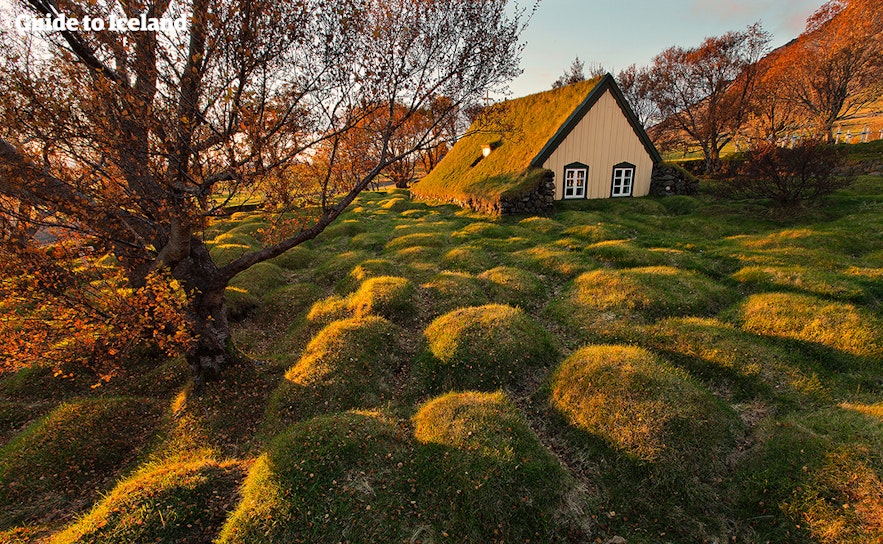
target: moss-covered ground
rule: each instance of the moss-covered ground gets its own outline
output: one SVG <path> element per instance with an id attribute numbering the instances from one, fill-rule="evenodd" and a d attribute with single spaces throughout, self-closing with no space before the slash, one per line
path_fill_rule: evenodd
<path id="1" fill-rule="evenodd" d="M 561 205 L 548 217 L 487 218 L 449 207 L 413 202 L 405 191 L 365 192 L 348 212 L 316 240 L 236 277 L 227 292 L 237 345 L 259 363 L 236 365 L 198 397 L 188 388 L 186 363 L 144 355 L 132 362 L 126 375 L 98 388 L 87 370 L 31 368 L 0 376 L 0 542 L 622 542 L 724 542 L 869 543 L 883 540 L 883 178 L 865 176 L 818 207 L 776 217 L 757 204 L 701 196 L 590 201 Z M 259 214 L 238 214 L 212 224 L 206 235 L 215 259 L 224 264 L 259 243 L 265 223 Z"/>

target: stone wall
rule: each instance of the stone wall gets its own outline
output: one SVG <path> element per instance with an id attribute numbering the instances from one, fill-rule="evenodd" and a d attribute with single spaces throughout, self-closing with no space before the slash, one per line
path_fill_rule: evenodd
<path id="1" fill-rule="evenodd" d="M 662 163 L 654 166 L 654 168 L 651 179 L 650 194 L 656 196 L 679 195 L 692 195 L 697 193 L 699 183 L 697 179 L 682 168 L 672 165 Z"/>
<path id="2" fill-rule="evenodd" d="M 499 213 L 503 215 L 526 214 L 543 214 L 551 211 L 555 201 L 555 192 L 554 173 L 547 170 L 538 185 L 534 190 L 520 197 L 501 197 L 499 204 Z"/>

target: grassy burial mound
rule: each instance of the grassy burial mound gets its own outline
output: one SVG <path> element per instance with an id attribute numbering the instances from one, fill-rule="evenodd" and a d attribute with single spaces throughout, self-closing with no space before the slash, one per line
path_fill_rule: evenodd
<path id="1" fill-rule="evenodd" d="M 375 315 L 397 321 L 406 320 L 412 318 L 416 311 L 416 289 L 410 281 L 402 277 L 382 276 L 365 280 L 356 292 L 344 297 L 333 295 L 314 304 L 307 317 L 311 321 L 317 323 L 328 323 L 337 319 Z"/>
<path id="2" fill-rule="evenodd" d="M 158 429 L 160 414 L 157 404 L 149 400 L 126 398 L 101 398 L 92 400 L 82 400 L 63 404 L 22 432 L 0 450 L 0 531 L 14 524 L 38 518 L 66 517 L 84 507 L 102 491 L 109 487 L 115 477 L 131 467 Z"/>
<path id="3" fill-rule="evenodd" d="M 299 420 L 319 414 L 355 408 L 369 408 L 377 406 L 390 397 L 393 377 L 401 362 L 400 331 L 397 326 L 380 317 L 369 316 L 333 322 L 317 333 L 297 363 L 286 372 L 285 379 L 274 393 L 268 410 L 271 424 L 281 421 Z"/>
<path id="4" fill-rule="evenodd" d="M 550 310 L 558 320 L 591 338 L 595 335 L 622 334 L 627 335 L 635 333 L 632 326 L 636 323 L 649 322 L 668 316 L 712 315 L 732 301 L 733 295 L 727 288 L 699 274 L 667 266 L 655 266 L 624 269 L 604 269 L 587 272 L 577 277 L 568 291 L 551 306 Z"/>
<path id="5" fill-rule="evenodd" d="M 547 171 L 532 166 L 531 162 L 591 91 L 600 82 L 599 78 L 577 84 L 512 100 L 493 106 L 475 122 L 468 132 L 427 176 L 411 188 L 412 194 L 418 199 L 447 203 L 452 203 L 482 211 L 499 212 L 501 200 L 518 198 L 537 189 L 540 183 L 544 181 Z M 482 152 L 486 145 L 492 149 L 486 158 Z"/>
<path id="6" fill-rule="evenodd" d="M 492 304 L 486 306 L 463 308 L 446 314 L 433 321 L 425 331 L 425 336 L 428 342 L 428 350 L 417 363 L 415 371 L 423 385 L 429 390 L 474 389 L 487 391 L 522 383 L 530 370 L 550 365 L 555 360 L 557 353 L 551 336 L 538 324 L 521 310 L 506 305 Z"/>
<path id="7" fill-rule="evenodd" d="M 562 528 L 562 500 L 572 482 L 557 461 L 540 442 L 518 410 L 503 393 L 449 393 L 423 404 L 413 417 L 414 435 L 422 445 L 420 457 L 433 462 L 425 473 L 425 483 L 444 482 L 436 498 L 445 533 L 455 535 L 454 542 L 556 542 L 562 535 L 555 535 L 557 522 Z"/>
<path id="8" fill-rule="evenodd" d="M 50 544 L 92 543 L 97 544 L 128 544 L 136 542 L 156 542 L 197 543 L 210 542 L 220 530 L 228 512 L 235 503 L 237 489 L 244 475 L 242 467 L 235 463 L 219 463 L 213 460 L 200 459 L 188 461 L 172 461 L 142 470 L 120 483 L 88 513 L 70 527 L 52 538 Z"/>
<path id="9" fill-rule="evenodd" d="M 618 450 L 643 461 L 679 465 L 682 471 L 698 470 L 696 463 L 719 463 L 732 439 L 733 415 L 721 408 L 710 393 L 692 381 L 688 375 L 641 348 L 612 345 L 596 345 L 580 349 L 563 362 L 553 375 L 551 382 L 551 404 L 574 426 L 602 439 Z"/>
<path id="10" fill-rule="evenodd" d="M 502 394 L 462 393 L 431 400 L 417 410 L 411 425 L 378 412 L 346 412 L 299 422 L 275 438 L 249 472 L 240 505 L 230 517 L 218 540 L 222 543 L 355 542 L 545 542 L 557 540 L 554 534 L 569 480 L 553 456 L 545 450 L 516 409 Z"/>

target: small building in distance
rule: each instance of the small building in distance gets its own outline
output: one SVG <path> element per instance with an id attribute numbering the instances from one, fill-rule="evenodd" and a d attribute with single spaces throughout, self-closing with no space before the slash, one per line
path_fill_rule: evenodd
<path id="1" fill-rule="evenodd" d="M 485 212 L 502 214 L 546 211 L 554 201 L 593 198 L 639 197 L 649 194 L 654 165 L 661 163 L 661 157 L 630 107 L 611 74 L 602 77 L 493 105 L 486 110 L 432 172 L 411 188 L 415 198 L 440 202 L 451 202 Z"/>

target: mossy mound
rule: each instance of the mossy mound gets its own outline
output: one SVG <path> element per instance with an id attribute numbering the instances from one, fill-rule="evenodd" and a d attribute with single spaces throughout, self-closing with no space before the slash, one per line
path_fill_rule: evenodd
<path id="1" fill-rule="evenodd" d="M 350 308 L 356 317 L 371 315 L 377 315 L 393 320 L 406 320 L 414 317 L 416 312 L 416 290 L 413 284 L 405 278 L 388 276 L 382 276 L 365 280 L 358 291 L 352 295 L 348 303 Z"/>
<path id="2" fill-rule="evenodd" d="M 518 251 L 511 256 L 512 265 L 523 268 L 540 275 L 549 275 L 563 279 L 570 279 L 598 265 L 575 252 L 550 245 L 538 245 L 527 249 Z"/>
<path id="3" fill-rule="evenodd" d="M 473 222 L 451 234 L 452 239 L 494 238 L 506 238 L 510 236 L 511 231 L 504 226 L 491 223 L 477 221 Z"/>
<path id="4" fill-rule="evenodd" d="M 800 367 L 800 355 L 776 345 L 767 339 L 743 332 L 733 325 L 711 318 L 679 317 L 664 319 L 643 329 L 643 344 L 665 353 L 705 382 L 731 390 L 738 400 L 749 400 L 759 396 L 780 395 L 796 399 L 799 394 L 809 398 L 820 398 L 827 394 L 816 373 Z"/>
<path id="5" fill-rule="evenodd" d="M 543 234 L 559 234 L 564 228 L 564 224 L 549 218 L 534 216 L 536 217 L 529 217 L 522 220 L 518 223 L 521 226 Z"/>
<path id="6" fill-rule="evenodd" d="M 199 543 L 212 541 L 223 525 L 231 502 L 244 475 L 242 467 L 235 464 L 219 463 L 209 459 L 184 462 L 172 462 L 143 470 L 120 483 L 88 513 L 70 527 L 52 538 L 48 544 L 88 543 L 101 544 L 151 542 Z"/>
<path id="7" fill-rule="evenodd" d="M 469 306 L 479 306 L 489 302 L 484 285 L 474 277 L 466 273 L 450 272 L 445 271 L 437 275 L 421 287 L 430 295 L 433 312 L 437 315 L 459 308 Z"/>
<path id="8" fill-rule="evenodd" d="M 294 317 L 303 313 L 322 296 L 323 290 L 317 285 L 310 283 L 298 283 L 283 286 L 269 292 L 264 298 L 264 304 L 261 312 L 262 316 L 268 319 L 276 319 L 282 316 Z"/>
<path id="9" fill-rule="evenodd" d="M 392 388 L 392 377 L 402 363 L 402 350 L 399 337 L 400 329 L 381 317 L 369 316 L 333 322 L 316 334 L 297 363 L 286 372 L 285 379 L 273 394 L 268 410 L 274 418 L 284 421 L 299 420 L 319 414 L 356 408 L 376 407 L 389 398 Z"/>
<path id="10" fill-rule="evenodd" d="M 664 266 L 614 270 L 597 270 L 583 274 L 577 278 L 569 296 L 570 301 L 580 312 L 611 312 L 617 316 L 639 315 L 648 319 L 681 315 L 707 315 L 717 312 L 732 300 L 732 296 L 726 288 L 698 274 Z"/>
<path id="11" fill-rule="evenodd" d="M 530 308 L 540 306 L 544 299 L 546 292 L 545 286 L 537 277 L 529 272 L 515 268 L 502 266 L 488 270 L 478 276 L 482 280 L 486 281 L 490 295 L 495 302 L 526 308 Z"/>
<path id="12" fill-rule="evenodd" d="M 22 432 L 0 450 L 0 529 L 8 528 L 12 524 L 26 521 L 54 509 L 61 513 L 71 508 L 80 508 L 101 491 L 108 488 L 113 479 L 132 465 L 157 430 L 161 411 L 152 401 L 129 398 L 103 398 L 63 404 Z"/>
<path id="13" fill-rule="evenodd" d="M 369 315 L 376 315 L 395 320 L 405 320 L 413 318 L 417 310 L 416 301 L 417 293 L 413 284 L 405 278 L 390 276 L 382 276 L 366 279 L 357 291 L 347 296 L 333 295 L 314 303 L 307 316 L 308 320 L 315 323 L 325 324 L 350 317 L 361 317 Z"/>
<path id="14" fill-rule="evenodd" d="M 319 283 L 327 285 L 333 285 L 345 277 L 357 266 L 361 263 L 372 258 L 367 252 L 359 250 L 354 251 L 349 251 L 335 255 L 328 259 L 313 270 L 312 278 Z"/>
<path id="15" fill-rule="evenodd" d="M 883 321 L 872 314 L 847 303 L 832 302 L 806 295 L 783 293 L 771 293 L 751 296 L 738 310 L 738 317 L 743 329 L 751 333 L 784 338 L 816 344 L 856 356 L 879 360 L 883 357 Z"/>
<path id="16" fill-rule="evenodd" d="M 448 244 L 448 234 L 440 232 L 427 232 L 423 233 L 406 234 L 392 239 L 385 246 L 387 250 L 399 250 L 407 248 L 420 247 L 440 247 Z"/>
<path id="17" fill-rule="evenodd" d="M 211 241 L 214 245 L 239 245 L 249 247 L 253 249 L 260 247 L 260 244 L 256 238 L 244 232 L 235 232 L 235 229 L 219 235 Z"/>
<path id="18" fill-rule="evenodd" d="M 275 438 L 253 466 L 244 485 L 243 499 L 218 538 L 219 543 L 329 542 L 493 542 L 556 541 L 556 523 L 569 482 L 553 457 L 545 450 L 504 396 L 469 393 L 428 402 L 413 419 L 419 438 L 415 439 L 404 424 L 378 412 L 351 412 L 324 416 L 298 423 Z"/>
<path id="19" fill-rule="evenodd" d="M 462 308 L 444 315 L 433 321 L 425 331 L 429 350 L 420 360 L 416 371 L 425 385 L 432 390 L 468 389 L 485 390 L 494 390 L 502 386 L 511 386 L 523 381 L 528 371 L 551 364 L 555 360 L 557 352 L 551 336 L 539 325 L 521 310 L 503 305 L 494 304 L 477 307 Z"/>
<path id="20" fill-rule="evenodd" d="M 400 273 L 397 265 L 389 260 L 383 259 L 368 259 L 355 266 L 345 278 L 338 282 L 334 290 L 339 293 L 348 293 L 357 290 L 366 279 L 384 276 L 396 276 Z"/>
<path id="21" fill-rule="evenodd" d="M 409 437 L 398 429 L 395 423 L 376 413 L 344 413 L 307 420 L 297 424 L 275 438 L 251 469 L 244 485 L 242 501 L 230 516 L 217 541 L 221 544 L 246 543 L 271 543 L 397 542 L 406 541 L 426 523 L 416 513 L 426 508 L 414 485 L 415 460 Z"/>
<path id="22" fill-rule="evenodd" d="M 278 266 L 268 262 L 262 262 L 256 264 L 235 276 L 230 282 L 230 286 L 240 288 L 257 297 L 262 298 L 272 290 L 285 284 L 287 280 L 284 270 Z"/>
<path id="23" fill-rule="evenodd" d="M 494 266 L 494 261 L 487 252 L 477 247 L 469 246 L 461 246 L 450 250 L 443 256 L 440 263 L 442 267 L 449 270 L 470 272 L 471 273 L 476 273 L 484 271 Z"/>
<path id="24" fill-rule="evenodd" d="M 697 463 L 705 464 L 719 462 L 719 457 L 734 440 L 735 417 L 720 406 L 708 392 L 693 382 L 688 375 L 641 348 L 612 345 L 596 345 L 580 349 L 565 360 L 554 373 L 551 380 L 551 404 L 574 426 L 606 441 L 613 447 L 641 460 L 678 466 L 685 470 L 692 470 Z"/>
<path id="25" fill-rule="evenodd" d="M 665 264 L 666 260 L 663 255 L 645 248 L 638 247 L 629 240 L 608 240 L 589 245 L 584 251 L 593 258 L 604 263 L 618 267 L 643 267 Z"/>
<path id="26" fill-rule="evenodd" d="M 441 513 L 448 527 L 443 527 L 457 542 L 551 542 L 562 536 L 555 534 L 563 498 L 570 484 L 563 469 L 530 429 L 521 414 L 503 393 L 462 392 L 449 394 L 427 401 L 413 417 L 414 435 L 425 446 L 420 456 L 435 460 L 427 474 L 429 481 L 445 482 L 438 488 Z"/>
<path id="27" fill-rule="evenodd" d="M 288 270 L 299 270 L 314 266 L 320 259 L 319 253 L 303 246 L 297 246 L 288 250 L 282 254 L 268 261 L 272 264 Z"/>

